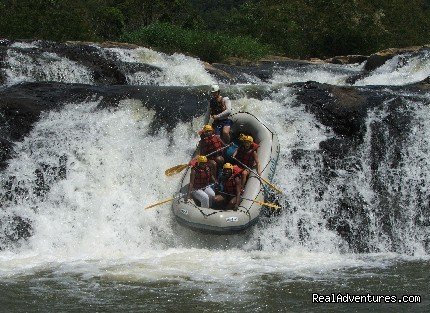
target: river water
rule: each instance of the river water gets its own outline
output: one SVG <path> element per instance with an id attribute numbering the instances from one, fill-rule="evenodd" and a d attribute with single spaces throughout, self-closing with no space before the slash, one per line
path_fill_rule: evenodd
<path id="1" fill-rule="evenodd" d="M 429 95 L 415 94 L 413 103 L 400 88 L 395 96 L 404 99 L 402 108 L 416 125 L 402 142 L 400 152 L 392 152 L 388 141 L 386 152 L 380 160 L 389 160 L 392 153 L 399 153 L 405 160 L 394 169 L 382 161 L 378 167 L 378 177 L 383 180 L 384 206 L 371 183 L 375 178 L 372 149 L 376 125 L 384 130 L 384 121 L 391 104 L 389 100 L 382 109 L 369 111 L 363 144 L 351 158 L 361 166 L 351 171 L 338 170 L 336 178 L 326 186 L 317 152 L 320 142 L 335 136 L 333 130 L 323 125 L 298 102 L 289 83 L 311 80 L 334 85 L 345 85 L 347 76 L 359 72 L 363 64 L 349 65 L 322 65 L 314 68 L 280 69 L 266 83 L 253 76 L 247 86 L 237 85 L 238 89 L 256 85 L 262 88 L 278 87 L 264 100 L 238 96 L 232 103 L 234 111 L 251 111 L 278 133 L 281 150 L 274 183 L 285 191 L 285 195 L 273 197 L 284 208 L 279 215 L 263 217 L 259 223 L 240 235 L 218 236 L 198 233 L 176 224 L 168 204 L 143 211 L 146 205 L 171 197 L 179 183 L 180 176 L 164 177 L 164 169 L 186 162 L 198 142 L 197 131 L 203 122 L 203 116 L 197 116 L 190 122 L 178 122 L 172 131 L 162 128 L 156 133 L 149 131 L 157 115 L 135 99 L 120 100 L 116 109 L 100 109 L 100 98 L 78 102 L 66 99 L 63 108 L 44 113 L 24 140 L 15 143 L 14 156 L 1 174 L 3 195 L 7 194 L 6 181 L 14 176 L 12 195 L 4 201 L 1 216 L 19 215 L 31 221 L 32 237 L 16 242 L 7 237 L 8 224 L 2 223 L 2 250 L 0 254 L 0 312 L 80 312 L 86 310 L 97 312 L 187 312 L 192 310 L 206 312 L 362 312 L 367 311 L 428 312 L 430 308 L 429 207 L 421 202 L 429 196 L 430 175 L 428 154 L 430 150 Z M 100 53 L 114 54 L 124 63 L 146 63 L 161 68 L 156 74 L 134 73 L 126 77 L 129 84 L 171 86 L 206 86 L 218 81 L 204 70 L 200 60 L 178 54 L 170 56 L 147 49 L 100 48 Z M 4 61 L 5 87 L 28 81 L 57 81 L 70 84 L 93 84 L 91 71 L 82 65 L 49 52 L 36 60 L 22 53 L 38 47 L 36 43 L 14 43 Z M 417 82 L 430 75 L 430 62 L 428 54 L 404 56 L 409 62 L 390 61 L 369 76 L 355 82 L 356 88 L 376 85 L 401 86 Z M 362 215 L 349 217 L 348 221 L 357 231 L 361 242 L 351 244 L 327 225 L 344 193 L 365 203 Z M 316 294 L 337 297 L 368 295 L 373 303 L 315 303 Z M 44 173 L 49 189 L 37 195 L 34 173 L 40 164 L 45 164 Z M 66 156 L 67 174 L 63 179 L 57 179 L 53 169 L 58 166 L 60 156 Z M 404 303 L 376 303 L 372 295 L 398 296 Z M 299 164 L 292 159 L 296 150 L 306 151 L 306 156 Z M 389 228 L 383 210 L 387 210 L 386 203 L 399 210 L 389 214 Z M 403 299 L 402 295 L 416 295 L 420 297 Z"/>

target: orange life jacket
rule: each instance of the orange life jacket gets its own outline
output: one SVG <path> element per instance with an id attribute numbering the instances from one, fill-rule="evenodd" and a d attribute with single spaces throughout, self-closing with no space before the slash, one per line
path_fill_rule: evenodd
<path id="1" fill-rule="evenodd" d="M 233 168 L 233 174 L 224 182 L 223 187 L 223 192 L 232 195 L 236 195 L 236 183 L 235 178 L 239 176 L 243 170 L 239 167 L 236 165 L 234 165 Z"/>
<path id="2" fill-rule="evenodd" d="M 258 149 L 259 145 L 255 143 L 252 143 L 250 149 L 246 149 L 244 146 L 240 146 L 237 151 L 236 157 L 234 157 L 242 163 L 251 168 L 254 166 L 255 160 L 253 153 L 255 151 Z"/>
<path id="3" fill-rule="evenodd" d="M 224 147 L 223 143 L 220 138 L 217 135 L 213 134 L 209 136 L 202 139 L 201 138 L 200 154 L 202 155 L 206 155 L 218 150 Z M 212 158 L 218 155 L 218 153 L 216 154 L 211 156 L 211 158 Z"/>
<path id="4" fill-rule="evenodd" d="M 194 190 L 203 188 L 204 187 L 209 185 L 211 178 L 211 171 L 208 165 L 205 165 L 203 168 L 198 166 L 194 166 L 193 168 L 195 172 L 194 180 L 194 184 L 193 186 Z"/>

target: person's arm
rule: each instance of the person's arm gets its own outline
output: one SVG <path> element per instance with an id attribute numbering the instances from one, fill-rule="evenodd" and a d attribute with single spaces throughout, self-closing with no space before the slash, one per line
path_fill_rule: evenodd
<path id="1" fill-rule="evenodd" d="M 211 169 L 211 182 L 214 183 L 214 187 L 215 185 L 216 184 L 217 184 L 216 174 L 214 170 L 213 172 Z"/>
<path id="2" fill-rule="evenodd" d="M 234 209 L 236 211 L 239 206 L 241 199 L 241 181 L 239 177 L 235 177 L 236 187 L 236 203 Z"/>
<path id="3" fill-rule="evenodd" d="M 193 189 L 195 174 L 195 172 L 193 168 L 191 169 L 190 178 L 189 186 L 185 200 L 185 201 L 189 201 L 188 200 L 190 197 L 191 192 Z"/>
<path id="4" fill-rule="evenodd" d="M 232 155 L 232 158 L 235 159 L 238 151 L 238 149 L 236 149 Z"/>
<path id="5" fill-rule="evenodd" d="M 205 124 L 209 124 L 209 121 L 211 117 L 210 112 L 210 101 L 209 104 L 207 108 L 207 110 L 205 114 L 204 121 Z"/>
<path id="6" fill-rule="evenodd" d="M 224 111 L 217 115 L 216 115 L 212 117 L 216 120 L 217 119 L 227 118 L 231 113 L 231 102 L 229 98 L 227 97 L 223 97 L 222 101 L 224 102 L 225 106 L 226 109 Z"/>
<path id="7" fill-rule="evenodd" d="M 258 175 L 261 176 L 260 165 L 258 155 L 256 151 L 253 152 L 254 158 L 254 159 L 257 170 Z"/>
<path id="8" fill-rule="evenodd" d="M 200 140 L 196 148 L 196 156 L 201 155 L 201 144 L 202 140 Z"/>

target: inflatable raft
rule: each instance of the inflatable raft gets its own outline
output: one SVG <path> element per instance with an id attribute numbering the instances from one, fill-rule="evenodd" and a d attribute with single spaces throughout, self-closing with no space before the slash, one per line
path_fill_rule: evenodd
<path id="1" fill-rule="evenodd" d="M 264 201 L 267 186 L 253 173 L 251 173 L 244 189 L 241 202 L 237 211 L 207 208 L 200 207 L 196 201 L 190 198 L 186 203 L 183 197 L 177 198 L 173 201 L 172 208 L 174 214 L 180 223 L 191 228 L 198 230 L 215 233 L 233 233 L 243 230 L 256 223 L 260 215 L 262 205 L 250 200 L 255 200 L 260 202 Z M 231 128 L 231 137 L 234 143 L 226 152 L 228 162 L 228 155 L 231 156 L 237 147 L 239 134 L 251 135 L 259 146 L 257 151 L 260 163 L 262 173 L 261 177 L 270 182 L 275 172 L 280 148 L 276 134 L 265 125 L 255 116 L 246 112 L 240 112 L 231 115 L 230 119 L 234 122 Z M 188 167 L 181 180 L 179 193 L 186 194 L 188 187 L 190 176 L 190 169 Z"/>

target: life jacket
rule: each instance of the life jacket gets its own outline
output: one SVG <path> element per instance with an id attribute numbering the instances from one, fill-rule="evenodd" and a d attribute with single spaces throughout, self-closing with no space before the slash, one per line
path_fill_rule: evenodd
<path id="1" fill-rule="evenodd" d="M 203 168 L 196 165 L 193 168 L 195 172 L 194 180 L 194 184 L 193 186 L 194 190 L 203 188 L 204 187 L 209 185 L 211 178 L 211 171 L 208 165 L 205 165 Z"/>
<path id="2" fill-rule="evenodd" d="M 217 135 L 213 134 L 207 137 L 203 138 L 202 137 L 200 149 L 200 154 L 202 155 L 206 155 L 218 150 L 224 147 L 224 145 L 220 138 Z M 213 158 L 218 154 L 210 156 Z"/>
<path id="3" fill-rule="evenodd" d="M 233 174 L 234 176 L 238 176 L 242 173 L 243 169 L 236 165 L 233 165 Z"/>
<path id="4" fill-rule="evenodd" d="M 243 170 L 239 167 L 236 165 L 234 165 L 233 168 L 233 173 L 227 180 L 223 182 L 223 192 L 228 194 L 231 195 L 236 195 L 236 183 L 235 178 L 239 176 Z"/>
<path id="5" fill-rule="evenodd" d="M 236 176 L 235 175 L 231 175 L 224 183 L 224 192 L 230 195 L 236 195 L 236 182 L 235 180 Z"/>
<path id="6" fill-rule="evenodd" d="M 242 163 L 251 168 L 254 166 L 255 160 L 253 153 L 255 151 L 258 149 L 259 145 L 255 143 L 252 143 L 250 149 L 245 149 L 245 147 L 241 146 L 237 149 L 237 153 L 235 158 L 241 162 Z"/>
<path id="7" fill-rule="evenodd" d="M 226 110 L 226 107 L 224 103 L 223 98 L 222 99 L 220 104 L 216 99 L 212 97 L 210 100 L 210 114 L 213 115 L 217 115 Z"/>

